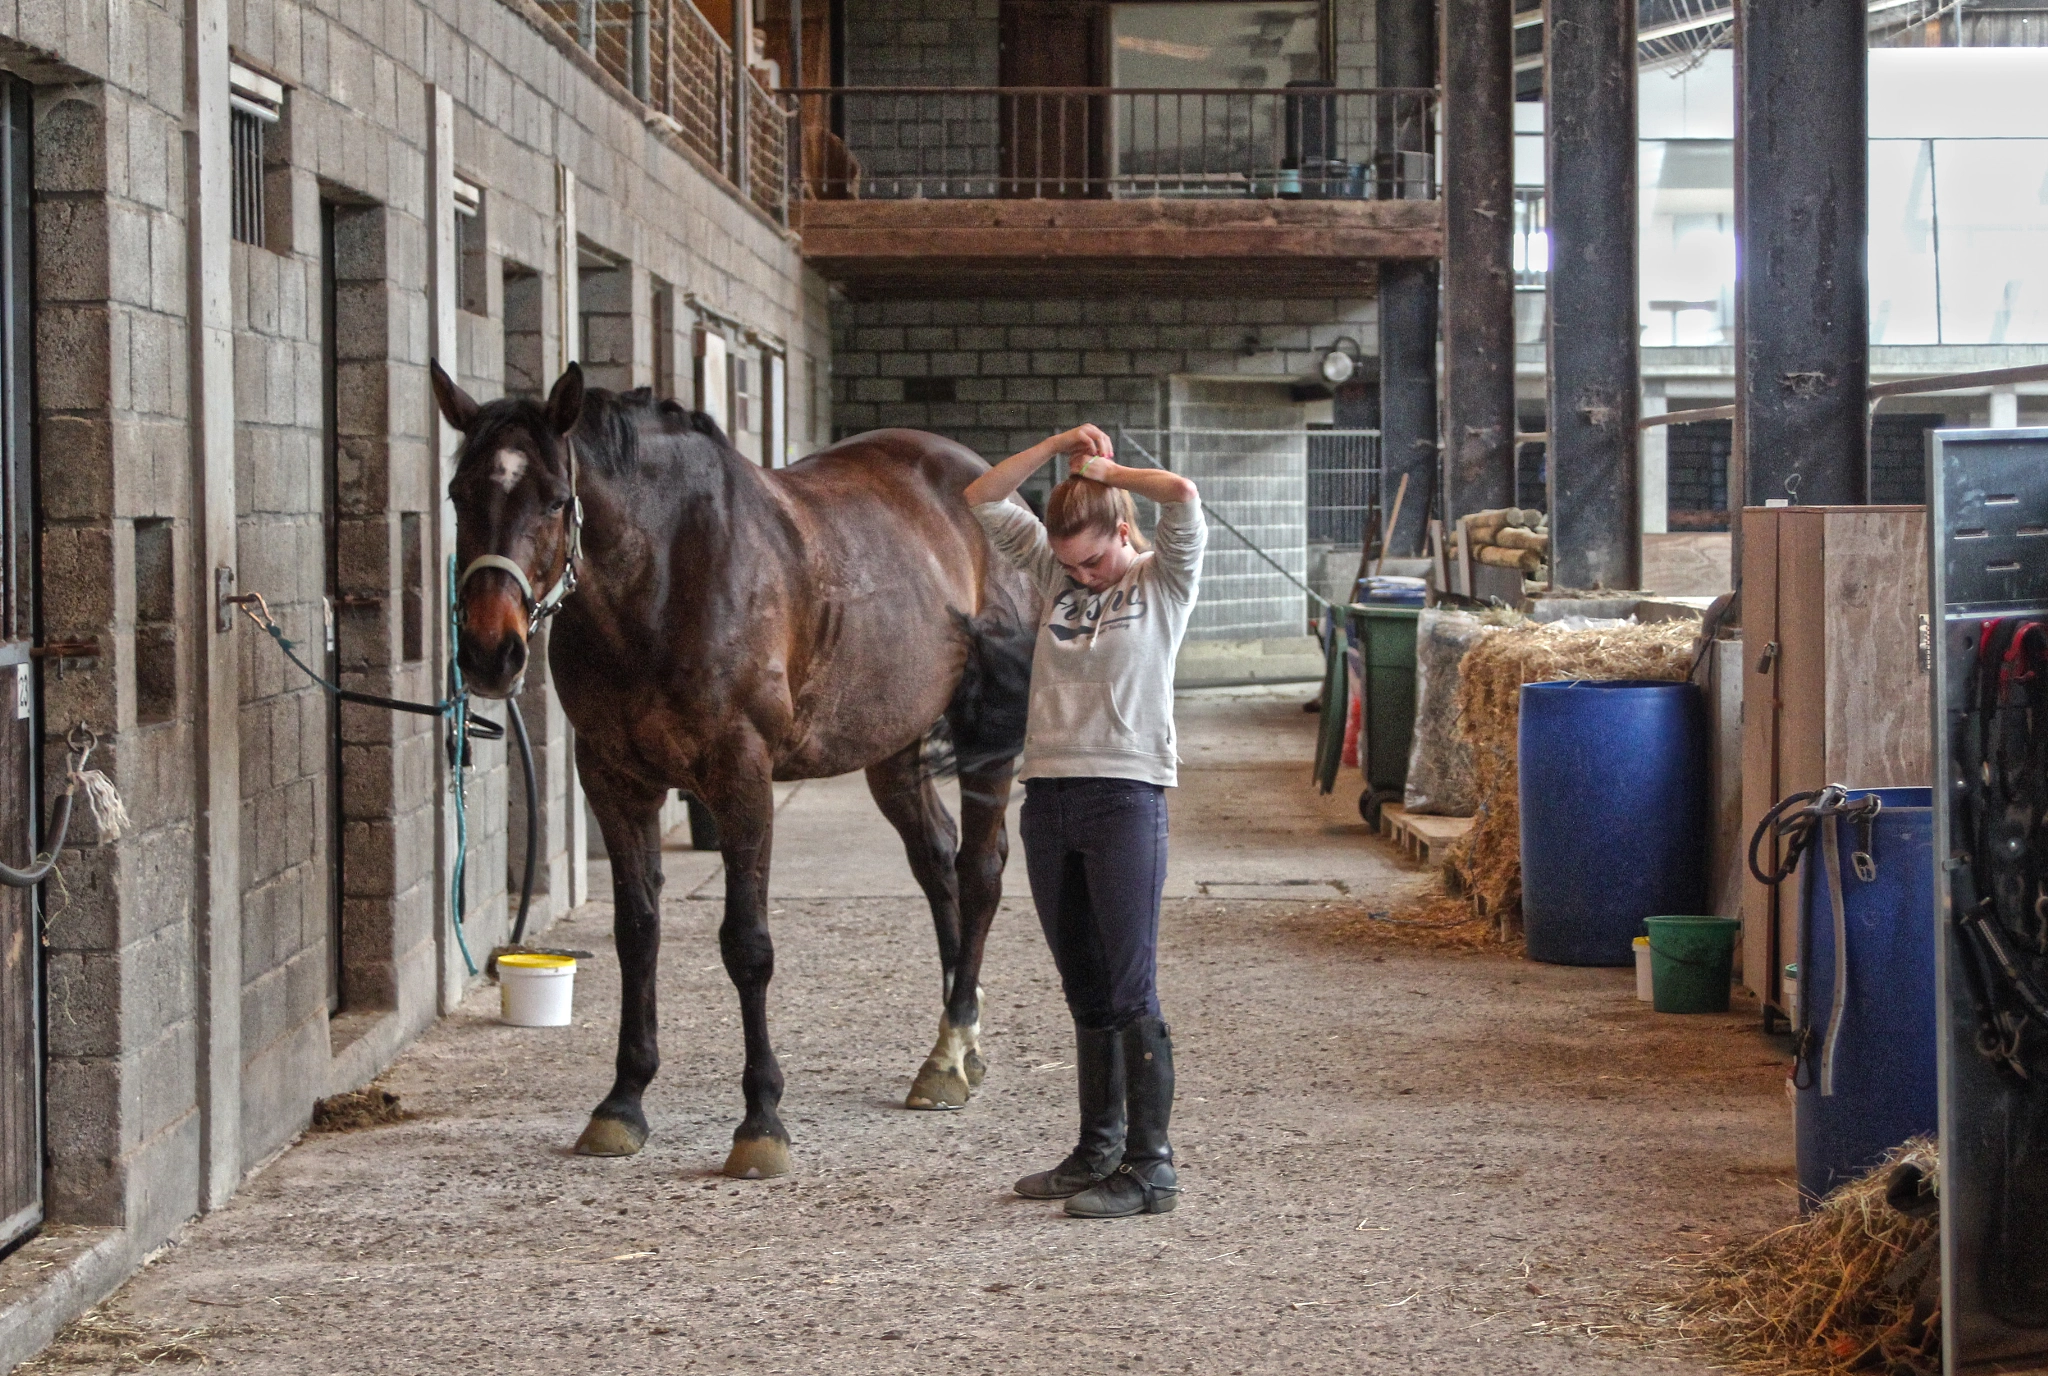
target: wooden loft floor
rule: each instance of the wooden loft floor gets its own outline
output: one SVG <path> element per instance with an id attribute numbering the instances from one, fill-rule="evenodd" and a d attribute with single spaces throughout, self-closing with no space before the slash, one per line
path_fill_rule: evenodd
<path id="1" fill-rule="evenodd" d="M 1355 292 L 1373 282 L 1378 259 L 1432 258 L 1441 254 L 1441 204 L 1422 200 L 1154 199 L 803 200 L 793 207 L 792 224 L 801 234 L 806 260 L 854 297 L 971 289 L 981 295 L 1061 291 L 1238 295 L 1277 291 L 1310 295 Z"/>

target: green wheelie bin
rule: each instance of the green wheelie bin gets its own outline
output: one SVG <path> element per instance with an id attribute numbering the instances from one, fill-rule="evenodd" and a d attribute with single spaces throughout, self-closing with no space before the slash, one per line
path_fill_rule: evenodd
<path id="1" fill-rule="evenodd" d="M 1360 647 L 1362 704 L 1359 755 L 1367 787 L 1358 800 L 1362 818 L 1377 829 L 1383 804 L 1403 798 L 1414 725 L 1418 607 L 1353 603 L 1348 610 L 1352 629 Z"/>

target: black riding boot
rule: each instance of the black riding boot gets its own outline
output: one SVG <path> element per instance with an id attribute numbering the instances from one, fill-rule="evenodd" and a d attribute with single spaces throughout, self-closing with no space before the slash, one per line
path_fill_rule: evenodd
<path id="1" fill-rule="evenodd" d="M 1103 1179 L 1115 1170 L 1124 1146 L 1125 1129 L 1124 1053 L 1118 1032 L 1082 1028 L 1076 1024 L 1076 1057 L 1081 1123 L 1079 1143 L 1074 1151 L 1057 1167 L 1022 1178 L 1014 1187 L 1016 1194 L 1031 1199 L 1067 1199 Z"/>
<path id="2" fill-rule="evenodd" d="M 1066 1212 L 1078 1218 L 1111 1218 L 1171 1211 L 1177 1203 L 1178 1187 L 1168 1132 L 1175 1086 L 1169 1028 L 1161 1018 L 1140 1017 L 1122 1032 L 1128 1117 L 1128 1128 L 1122 1162 L 1115 1173 L 1067 1201 Z"/>

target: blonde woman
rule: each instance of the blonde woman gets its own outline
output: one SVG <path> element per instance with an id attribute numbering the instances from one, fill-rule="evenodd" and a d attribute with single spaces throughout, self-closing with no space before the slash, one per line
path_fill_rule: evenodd
<path id="1" fill-rule="evenodd" d="M 1174 661 L 1196 597 L 1206 529 L 1195 484 L 1173 472 L 1118 466 L 1107 434 L 1085 424 L 1006 459 L 966 488 L 965 497 L 998 551 L 1035 580 L 1047 606 L 1035 646 L 1026 743 L 1019 771 L 1026 788 L 1021 827 L 1030 886 L 1075 1025 L 1081 1124 L 1079 1144 L 1059 1165 L 1017 1181 L 1016 1193 L 1033 1199 L 1065 1199 L 1069 1215 L 1108 1218 L 1170 1211 L 1179 1195 L 1168 1132 L 1174 1089 L 1172 1046 L 1156 991 L 1157 937 L 1167 851 L 1165 788 L 1177 783 L 1173 698 Z M 1059 454 L 1069 458 L 1071 474 L 1051 492 L 1043 524 L 1013 494 L 1030 475 Z M 1132 492 L 1160 503 L 1154 550 L 1137 530 Z"/>

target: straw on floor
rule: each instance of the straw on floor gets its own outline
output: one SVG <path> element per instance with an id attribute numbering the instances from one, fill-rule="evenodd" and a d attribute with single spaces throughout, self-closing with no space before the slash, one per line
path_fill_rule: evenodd
<path id="1" fill-rule="evenodd" d="M 1889 1207 L 1884 1195 L 1891 1168 L 1907 1160 L 1933 1173 L 1937 1154 L 1933 1142 L 1919 1138 L 1900 1148 L 1876 1171 L 1835 1191 L 1808 1217 L 1757 1240 L 1733 1245 L 1695 1265 L 1676 1295 L 1641 1316 L 1649 1329 L 1678 1332 L 1703 1342 L 1746 1373 L 1932 1373 L 1939 1370 L 1939 1313 L 1931 1278 L 1938 1277 L 1937 1220 L 1909 1218 Z"/>
<path id="2" fill-rule="evenodd" d="M 1472 748 L 1479 800 L 1473 828 L 1449 848 L 1444 869 L 1447 892 L 1468 898 L 1476 917 L 1493 921 L 1505 938 L 1519 935 L 1521 889 L 1518 746 L 1520 688 L 1526 683 L 1565 680 L 1685 680 L 1690 670 L 1699 623 L 1689 620 L 1570 629 L 1554 624 L 1525 624 L 1480 639 L 1464 658 L 1459 696 L 1459 728 Z"/>

